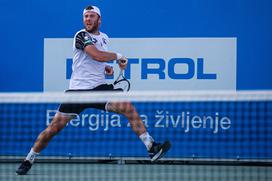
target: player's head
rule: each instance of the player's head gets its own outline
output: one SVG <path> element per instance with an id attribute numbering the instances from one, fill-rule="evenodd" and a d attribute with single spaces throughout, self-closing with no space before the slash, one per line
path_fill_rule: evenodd
<path id="1" fill-rule="evenodd" d="M 99 8 L 95 6 L 88 6 L 84 9 L 83 14 L 83 22 L 86 30 L 91 33 L 94 33 L 98 31 L 101 23 L 101 14 Z"/>

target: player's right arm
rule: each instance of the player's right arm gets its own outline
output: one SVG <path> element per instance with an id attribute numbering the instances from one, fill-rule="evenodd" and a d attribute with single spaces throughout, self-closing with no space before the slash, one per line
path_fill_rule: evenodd
<path id="1" fill-rule="evenodd" d="M 96 48 L 92 39 L 86 32 L 82 31 L 78 33 L 75 38 L 75 46 L 76 48 L 86 52 L 91 58 L 97 61 L 102 62 L 107 62 L 109 61 L 122 59 L 122 55 L 118 53 L 102 51 Z"/>

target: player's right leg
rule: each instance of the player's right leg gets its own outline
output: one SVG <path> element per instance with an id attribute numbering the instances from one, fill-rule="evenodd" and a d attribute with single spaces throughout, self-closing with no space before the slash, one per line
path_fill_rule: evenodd
<path id="1" fill-rule="evenodd" d="M 41 132 L 36 140 L 34 145 L 31 150 L 28 154 L 25 160 L 24 160 L 16 171 L 17 174 L 20 175 L 25 175 L 30 169 L 34 161 L 36 156 L 47 146 L 51 139 L 61 131 L 73 117 L 72 115 L 63 114 L 59 112 L 58 111 L 50 124 L 45 130 Z"/>

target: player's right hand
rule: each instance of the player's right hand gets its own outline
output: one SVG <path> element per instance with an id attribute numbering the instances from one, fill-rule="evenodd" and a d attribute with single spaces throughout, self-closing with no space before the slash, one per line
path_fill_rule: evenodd
<path id="1" fill-rule="evenodd" d="M 120 69 L 125 69 L 127 64 L 128 60 L 126 57 L 122 56 L 118 61 L 118 66 L 119 64 Z"/>

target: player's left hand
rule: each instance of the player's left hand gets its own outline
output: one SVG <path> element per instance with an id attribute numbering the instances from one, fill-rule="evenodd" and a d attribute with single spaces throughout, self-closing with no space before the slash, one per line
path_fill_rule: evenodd
<path id="1" fill-rule="evenodd" d="M 105 74 L 109 76 L 112 76 L 114 72 L 113 67 L 108 65 L 106 66 L 105 67 Z"/>

